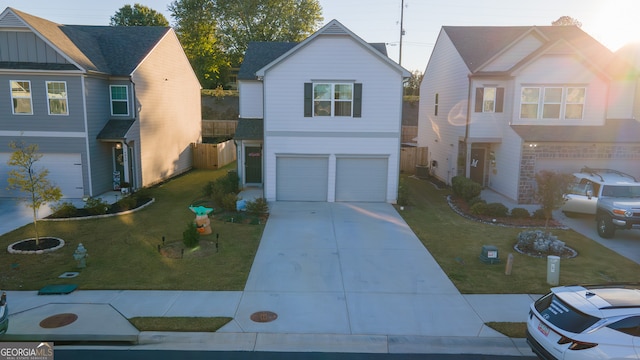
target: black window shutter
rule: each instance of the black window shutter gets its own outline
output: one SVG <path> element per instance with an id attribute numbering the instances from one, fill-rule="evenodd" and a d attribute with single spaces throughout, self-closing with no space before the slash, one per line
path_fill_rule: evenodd
<path id="1" fill-rule="evenodd" d="M 500 87 L 499 86 L 496 90 L 496 95 L 495 112 L 499 113 L 503 112 L 504 96 L 504 88 Z"/>
<path id="2" fill-rule="evenodd" d="M 312 93 L 313 93 L 312 83 L 305 83 L 304 86 L 304 117 L 312 117 L 313 115 L 313 97 Z"/>
<path id="3" fill-rule="evenodd" d="M 355 83 L 354 86 L 354 94 L 353 113 L 353 117 L 361 117 L 362 115 L 362 83 Z"/>
<path id="4" fill-rule="evenodd" d="M 476 88 L 475 105 L 475 112 L 482 112 L 483 110 L 483 102 L 484 88 L 478 87 L 480 88 Z"/>

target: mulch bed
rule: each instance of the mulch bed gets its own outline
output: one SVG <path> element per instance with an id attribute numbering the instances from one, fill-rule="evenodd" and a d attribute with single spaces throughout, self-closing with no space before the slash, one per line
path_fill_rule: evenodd
<path id="1" fill-rule="evenodd" d="M 545 219 L 525 218 L 501 217 L 495 217 L 472 214 L 468 205 L 467 202 L 452 195 L 448 196 L 448 202 L 450 206 L 455 212 L 464 217 L 473 220 L 489 224 L 502 226 L 526 228 L 539 228 L 545 226 Z M 560 222 L 554 219 L 550 219 L 548 225 L 548 229 L 567 229 L 567 227 Z"/>
<path id="2" fill-rule="evenodd" d="M 26 240 L 13 244 L 12 249 L 22 251 L 34 251 L 50 249 L 60 245 L 60 239 L 47 237 L 41 237 L 37 245 L 35 239 L 30 239 Z"/>
<path id="3" fill-rule="evenodd" d="M 148 203 L 154 199 L 147 197 L 139 198 L 135 197 L 136 202 L 133 207 L 124 209 L 121 205 L 117 202 L 108 206 L 107 211 L 103 214 L 116 214 L 124 211 L 136 209 Z M 44 218 L 47 219 L 64 219 L 82 217 L 86 217 L 95 216 L 96 214 L 85 208 L 76 208 L 75 212 L 70 212 L 62 214 L 54 213 Z"/>

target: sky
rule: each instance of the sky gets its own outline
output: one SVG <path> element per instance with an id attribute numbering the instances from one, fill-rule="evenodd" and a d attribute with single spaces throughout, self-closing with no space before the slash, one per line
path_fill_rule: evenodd
<path id="1" fill-rule="evenodd" d="M 562 16 L 571 16 L 582 23 L 582 29 L 611 50 L 616 51 L 627 43 L 640 42 L 640 22 L 639 18 L 640 0 L 542 0 L 532 1 L 510 0 L 403 0 L 392 0 L 318 0 L 323 9 L 324 23 L 336 19 L 365 41 L 386 43 L 389 56 L 410 71 L 424 71 L 442 26 L 545 26 Z M 89 25 L 108 25 L 111 16 L 124 5 L 139 3 L 164 14 L 172 25 L 173 20 L 167 8 L 172 0 L 106 0 L 94 2 L 83 0 L 2 0 L 0 10 L 9 7 L 62 24 Z M 400 31 L 401 17 L 405 34 L 400 48 Z"/>

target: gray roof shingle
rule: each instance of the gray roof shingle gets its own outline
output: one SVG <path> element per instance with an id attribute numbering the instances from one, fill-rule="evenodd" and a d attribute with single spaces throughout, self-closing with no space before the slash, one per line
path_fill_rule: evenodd
<path id="1" fill-rule="evenodd" d="M 443 26 L 443 30 L 449 37 L 469 69 L 474 72 L 482 65 L 526 33 L 536 28 L 548 40 L 545 45 L 550 45 L 560 40 L 565 40 L 584 55 L 587 59 L 603 69 L 607 69 L 613 58 L 613 53 L 607 48 L 576 26 Z"/>
<path id="2" fill-rule="evenodd" d="M 62 25 L 10 8 L 19 17 L 74 62 L 87 71 L 92 71 L 121 76 L 126 76 L 130 75 L 150 51 L 171 28 L 167 27 L 136 26 L 130 27 Z"/>
<path id="3" fill-rule="evenodd" d="M 238 123 L 234 137 L 235 140 L 263 140 L 264 131 L 263 128 L 263 124 L 264 124 L 262 119 L 248 119 L 240 118 Z"/>
<path id="4" fill-rule="evenodd" d="M 526 125 L 512 125 L 511 127 L 524 141 L 531 142 L 582 142 L 605 143 L 637 143 L 640 132 L 640 122 L 633 119 L 610 119 L 606 121 L 604 126 L 548 126 L 538 125 L 534 126 Z"/>

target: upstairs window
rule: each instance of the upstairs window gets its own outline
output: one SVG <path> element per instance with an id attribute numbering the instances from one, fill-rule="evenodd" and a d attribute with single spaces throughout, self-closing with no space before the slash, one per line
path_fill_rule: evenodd
<path id="1" fill-rule="evenodd" d="M 586 88 L 582 87 L 523 87 L 521 92 L 520 119 L 582 119 L 584 112 L 584 105 L 586 96 Z"/>
<path id="2" fill-rule="evenodd" d="M 26 114 L 28 115 L 33 114 L 32 107 L 32 102 L 30 85 L 30 81 L 17 81 L 13 80 L 10 81 L 11 87 L 11 91 L 13 107 L 13 114 Z"/>
<path id="3" fill-rule="evenodd" d="M 476 89 L 476 93 L 475 112 L 479 112 L 492 113 L 494 112 L 499 113 L 503 112 L 504 94 L 504 88 L 500 87 L 480 87 Z"/>
<path id="4" fill-rule="evenodd" d="M 354 83 L 306 83 L 304 97 L 305 101 L 304 108 L 304 117 L 361 117 L 361 106 L 362 84 Z"/>
<path id="5" fill-rule="evenodd" d="M 49 115 L 68 115 L 66 82 L 60 82 L 48 81 L 46 83 L 48 103 L 48 107 Z"/>
<path id="6" fill-rule="evenodd" d="M 111 114 L 117 116 L 129 116 L 128 93 L 128 87 L 124 85 L 110 85 Z"/>
<path id="7" fill-rule="evenodd" d="M 439 94 L 437 93 L 435 94 L 434 109 L 434 116 L 436 116 L 438 115 L 439 99 Z"/>

